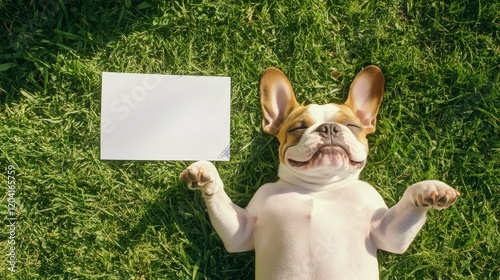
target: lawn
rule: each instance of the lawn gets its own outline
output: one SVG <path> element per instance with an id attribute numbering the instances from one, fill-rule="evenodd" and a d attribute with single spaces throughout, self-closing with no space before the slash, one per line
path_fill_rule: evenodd
<path id="1" fill-rule="evenodd" d="M 442 180 L 457 188 L 462 195 L 455 205 L 446 210 L 429 212 L 428 221 L 406 253 L 399 255 L 379 251 L 381 279 L 500 279 L 500 104 L 499 81 L 500 53 L 500 4 L 494 0 L 472 1 L 355 1 L 218 1 L 162 1 L 148 0 L 74 1 L 70 0 L 26 1 L 2 0 L 0 6 L 0 210 L 3 225 L 0 230 L 0 279 L 252 279 L 254 275 L 253 253 L 228 254 L 212 227 L 199 193 L 189 191 L 179 179 L 179 173 L 190 163 L 167 161 L 100 161 L 100 121 L 101 75 L 102 71 L 143 73 L 231 76 L 231 161 L 216 163 L 230 197 L 244 207 L 261 184 L 276 180 L 278 141 L 262 132 L 258 85 L 260 73 L 269 66 L 279 67 L 288 75 L 300 102 L 342 102 L 356 73 L 366 65 L 377 64 L 386 76 L 385 95 L 379 114 L 377 131 L 369 137 L 371 152 L 361 178 L 375 186 L 390 207 L 395 204 L 409 185 L 424 179 Z M 16 258 L 14 273 L 8 261 L 14 254 Z M 14 199 L 16 209 L 8 209 Z"/>

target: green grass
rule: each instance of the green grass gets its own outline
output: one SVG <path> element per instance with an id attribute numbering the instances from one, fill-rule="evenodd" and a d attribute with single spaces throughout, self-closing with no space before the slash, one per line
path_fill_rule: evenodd
<path id="1" fill-rule="evenodd" d="M 276 180 L 278 141 L 262 132 L 258 85 L 259 74 L 268 66 L 279 66 L 290 78 L 299 100 L 306 102 L 344 101 L 352 78 L 364 65 L 377 64 L 386 74 L 386 93 L 379 115 L 377 132 L 369 137 L 371 153 L 362 178 L 375 186 L 390 205 L 396 203 L 408 185 L 423 179 L 440 179 L 458 188 L 462 195 L 456 205 L 444 211 L 431 211 L 426 224 L 406 253 L 399 255 L 379 252 L 381 279 L 500 279 L 500 158 L 499 29 L 500 7 L 497 1 L 372 1 L 225 1 L 217 5 L 206 1 L 79 1 L 12 1 L 0 1 L 0 214 L 7 226 L 7 165 L 16 167 L 17 228 L 16 233 L 17 273 L 8 272 L 7 258 L 9 229 L 3 225 L 0 230 L 0 279 L 251 279 L 254 273 L 253 253 L 231 254 L 226 252 L 208 220 L 203 201 L 198 193 L 188 191 L 178 177 L 188 162 L 101 161 L 99 157 L 100 121 L 100 87 L 102 71 L 173 74 L 222 75 L 232 77 L 231 162 L 217 164 L 229 194 L 237 204 L 244 206 L 261 184 Z"/>

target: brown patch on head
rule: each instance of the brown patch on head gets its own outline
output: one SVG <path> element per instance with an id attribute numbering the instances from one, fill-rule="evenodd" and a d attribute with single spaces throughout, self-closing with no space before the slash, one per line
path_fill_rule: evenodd
<path id="1" fill-rule="evenodd" d="M 291 112 L 288 117 L 284 122 L 279 131 L 276 135 L 280 143 L 279 151 L 280 161 L 284 160 L 283 159 L 284 151 L 290 146 L 294 145 L 299 142 L 302 135 L 301 133 L 295 133 L 290 130 L 302 127 L 306 128 L 313 124 L 311 122 L 304 113 L 307 109 L 307 106 L 298 106 Z"/>
<path id="2" fill-rule="evenodd" d="M 366 136 L 371 132 L 366 130 L 362 123 L 353 111 L 346 105 L 342 104 L 343 105 L 338 105 L 341 110 L 337 113 L 338 117 L 337 123 L 343 124 L 347 126 L 353 133 L 357 139 L 359 141 L 363 143 L 367 144 Z"/>

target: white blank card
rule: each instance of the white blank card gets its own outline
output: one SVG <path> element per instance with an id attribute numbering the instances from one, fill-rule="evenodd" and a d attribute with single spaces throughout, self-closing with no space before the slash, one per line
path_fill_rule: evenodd
<path id="1" fill-rule="evenodd" d="M 118 73 L 102 72 L 101 134 L 101 159 L 108 160 L 204 160 L 225 161 L 229 160 L 230 126 L 230 77 L 190 76 Z"/>

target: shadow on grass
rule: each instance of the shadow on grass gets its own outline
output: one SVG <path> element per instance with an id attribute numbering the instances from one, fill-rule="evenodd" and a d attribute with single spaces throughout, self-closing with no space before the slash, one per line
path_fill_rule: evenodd
<path id="1" fill-rule="evenodd" d="M 21 99 L 20 89 L 25 89 L 30 92 L 39 91 L 49 94 L 54 88 L 53 75 L 57 55 L 63 55 L 80 59 L 89 58 L 102 50 L 106 45 L 137 29 L 146 31 L 159 11 L 154 6 L 143 1 L 109 1 L 105 2 L 93 0 L 83 2 L 70 0 L 50 1 L 5 1 L 0 8 L 0 16 L 2 23 L 0 30 L 0 37 L 3 38 L 0 43 L 0 72 L 0 103 Z"/>

